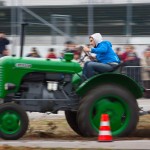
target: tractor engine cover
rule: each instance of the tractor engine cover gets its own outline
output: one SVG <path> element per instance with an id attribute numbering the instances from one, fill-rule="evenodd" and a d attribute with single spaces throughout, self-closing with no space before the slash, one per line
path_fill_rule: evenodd
<path id="1" fill-rule="evenodd" d="M 31 82 L 27 82 L 23 84 L 28 87 L 28 91 L 24 92 L 23 93 L 20 100 L 20 103 L 25 110 L 28 111 L 35 111 L 44 112 L 50 110 L 53 106 L 53 102 L 50 100 L 55 98 L 54 95 L 54 91 L 50 91 L 46 88 L 48 87 L 42 83 Z"/>

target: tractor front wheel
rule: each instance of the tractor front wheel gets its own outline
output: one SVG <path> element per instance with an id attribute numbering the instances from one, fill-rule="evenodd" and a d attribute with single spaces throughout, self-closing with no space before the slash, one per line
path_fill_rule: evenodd
<path id="1" fill-rule="evenodd" d="M 27 114 L 23 108 L 20 108 L 22 107 L 18 105 L 13 103 L 5 103 L 0 105 L 0 137 L 6 140 L 14 140 L 18 139 L 23 136 L 28 128 L 29 121 L 28 118 Z"/>

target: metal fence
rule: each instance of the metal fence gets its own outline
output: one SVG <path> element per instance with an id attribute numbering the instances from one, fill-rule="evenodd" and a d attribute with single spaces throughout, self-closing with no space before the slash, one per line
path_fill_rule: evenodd
<path id="1" fill-rule="evenodd" d="M 148 90 L 150 90 L 150 66 L 126 66 L 122 68 L 121 73 L 130 77 L 131 78 L 141 86 L 145 88 L 146 92 Z"/>

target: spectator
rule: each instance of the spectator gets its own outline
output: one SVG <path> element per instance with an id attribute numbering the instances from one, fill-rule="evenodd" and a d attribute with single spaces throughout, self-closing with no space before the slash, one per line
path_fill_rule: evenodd
<path id="1" fill-rule="evenodd" d="M 5 56 L 9 56 L 10 55 L 10 51 L 8 49 L 4 49 L 6 50 L 3 50 L 2 55 Z"/>
<path id="2" fill-rule="evenodd" d="M 6 49 L 2 51 L 2 54 L 0 54 L 0 57 L 9 56 L 10 55 L 10 51 L 7 49 Z"/>
<path id="3" fill-rule="evenodd" d="M 128 57 L 128 54 L 131 53 L 135 52 L 134 49 L 135 48 L 131 45 L 126 45 L 125 47 L 125 51 L 122 55 L 121 57 L 123 62 L 128 61 L 130 59 L 134 59 L 134 57 Z"/>
<path id="4" fill-rule="evenodd" d="M 60 52 L 60 53 L 58 58 L 63 59 L 64 57 L 64 52 Z"/>
<path id="5" fill-rule="evenodd" d="M 74 54 L 74 60 L 78 62 L 80 61 L 80 57 L 81 57 L 80 53 L 76 52 Z"/>
<path id="6" fill-rule="evenodd" d="M 36 47 L 34 47 L 30 50 L 32 51 L 25 57 L 35 57 L 40 58 L 42 56 L 40 56 Z"/>
<path id="7" fill-rule="evenodd" d="M 48 53 L 46 57 L 47 58 L 51 58 L 56 59 L 57 57 L 55 53 L 55 52 L 54 48 L 50 48 L 48 51 Z"/>
<path id="8" fill-rule="evenodd" d="M 141 73 L 140 62 L 140 58 L 138 58 L 136 53 L 133 51 L 131 53 L 131 51 L 127 53 L 125 60 L 123 63 L 123 66 L 125 66 L 124 70 L 126 75 L 132 78 L 137 82 L 140 84 L 141 84 Z"/>
<path id="9" fill-rule="evenodd" d="M 134 52 L 129 52 L 126 57 L 126 59 L 124 63 L 123 62 L 124 66 L 140 66 L 140 58 L 138 58 L 136 53 Z"/>
<path id="10" fill-rule="evenodd" d="M 10 43 L 9 41 L 6 37 L 5 33 L 4 32 L 0 32 L 0 54 L 2 54 L 2 51 L 6 49 L 7 49 L 6 46 L 7 45 Z"/>
<path id="11" fill-rule="evenodd" d="M 145 88 L 146 89 L 150 89 L 150 48 L 149 48 L 145 50 L 143 54 L 144 54 L 144 56 L 141 60 L 142 72 L 142 77 L 143 85 Z M 150 98 L 150 91 L 148 90 L 146 90 L 145 94 L 144 92 L 144 97 L 149 98 Z"/>
<path id="12" fill-rule="evenodd" d="M 121 62 L 122 58 L 122 54 L 120 46 L 119 48 L 118 46 L 115 50 L 116 53 L 120 60 Z"/>
<path id="13" fill-rule="evenodd" d="M 65 47 L 66 48 L 62 51 L 65 53 L 67 52 L 74 53 L 76 46 L 76 44 L 75 43 L 71 41 L 68 41 L 64 43 Z"/>

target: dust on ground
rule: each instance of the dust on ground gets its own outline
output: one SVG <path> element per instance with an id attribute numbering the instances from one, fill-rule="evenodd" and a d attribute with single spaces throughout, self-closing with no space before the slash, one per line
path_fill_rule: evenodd
<path id="1" fill-rule="evenodd" d="M 35 118 L 30 118 L 30 121 L 28 130 L 22 139 L 28 139 L 32 140 L 43 139 L 47 139 L 54 140 L 52 139 L 59 140 L 79 140 L 83 141 L 88 140 L 88 141 L 92 140 L 97 140 L 97 137 L 91 138 L 85 138 L 78 135 L 73 131 L 67 123 L 65 119 L 65 117 L 57 117 L 57 119 L 52 117 L 47 118 L 49 117 L 44 118 L 44 117 L 37 118 L 33 117 Z M 146 115 L 144 116 L 140 116 L 140 119 L 136 129 L 130 136 L 121 138 L 113 138 L 114 141 L 121 140 L 143 140 L 150 139 L 150 115 Z M 4 146 L 0 146 L 0 150 L 65 150 L 62 148 L 38 148 L 20 147 L 14 147 L 6 145 Z M 81 149 L 72 148 L 68 150 L 90 150 L 88 149 Z M 67 150 L 67 148 L 64 149 Z"/>
<path id="2" fill-rule="evenodd" d="M 98 137 L 90 138 L 85 138 L 80 136 L 73 131 L 67 123 L 64 116 L 59 118 L 55 119 L 47 119 L 49 118 L 44 119 L 40 118 L 41 119 L 31 119 L 29 128 L 26 134 L 23 138 L 26 139 L 39 139 L 44 138 L 67 140 L 96 140 L 97 138 Z M 130 136 L 121 138 L 115 138 L 115 140 L 123 140 L 128 139 L 126 140 L 132 139 L 130 140 L 143 139 L 150 139 L 150 115 L 143 115 L 145 116 L 140 116 L 140 119 L 136 129 Z"/>
<path id="3" fill-rule="evenodd" d="M 75 140 L 86 141 L 84 140 L 90 141 L 97 140 L 97 137 L 91 138 L 85 138 L 80 136 L 73 131 L 67 123 L 67 122 L 64 117 L 50 118 L 52 117 L 33 117 L 35 118 L 30 118 L 30 122 L 28 130 L 22 139 L 33 140 L 45 139 L 46 140 L 50 139 L 51 140 Z M 140 119 L 136 129 L 131 135 L 127 137 L 117 138 L 112 137 L 114 141 L 121 140 L 143 140 L 150 139 L 150 115 L 143 115 L 145 116 L 140 116 Z M 6 145 L 4 146 L 0 146 L 0 150 L 43 150 L 67 150 L 67 148 L 39 148 L 19 147 L 14 147 Z M 84 150 L 79 148 L 74 148 L 70 149 L 69 147 L 69 150 Z M 90 150 L 88 149 L 83 149 L 86 150 Z"/>
<path id="4" fill-rule="evenodd" d="M 65 115 L 63 115 L 59 117 L 59 115 L 56 117 L 51 117 L 51 115 L 44 117 L 32 117 L 30 118 L 29 127 L 26 133 L 22 138 L 23 139 L 29 139 L 33 140 L 40 139 L 52 139 L 67 140 L 89 140 L 97 140 L 97 137 L 89 138 L 82 137 L 74 132 L 70 127 L 67 122 L 64 116 Z M 126 137 L 117 138 L 113 137 L 114 140 L 133 140 L 142 139 L 147 140 L 145 139 L 150 139 L 150 115 L 143 115 L 145 116 L 140 116 L 139 122 L 137 126 L 137 128 L 130 136 Z M 1 138 L 0 140 L 2 140 Z"/>
<path id="5" fill-rule="evenodd" d="M 89 139 L 82 137 L 74 132 L 67 123 L 64 117 L 59 119 L 49 119 L 51 120 L 46 119 L 38 120 L 34 119 L 30 121 L 30 125 L 28 130 L 26 134 L 23 138 L 26 139 L 32 138 L 33 139 L 43 139 L 41 138 L 47 139 L 49 138 L 52 139 L 71 140 L 89 140 Z M 93 139 L 95 138 L 91 138 L 91 140 Z"/>

